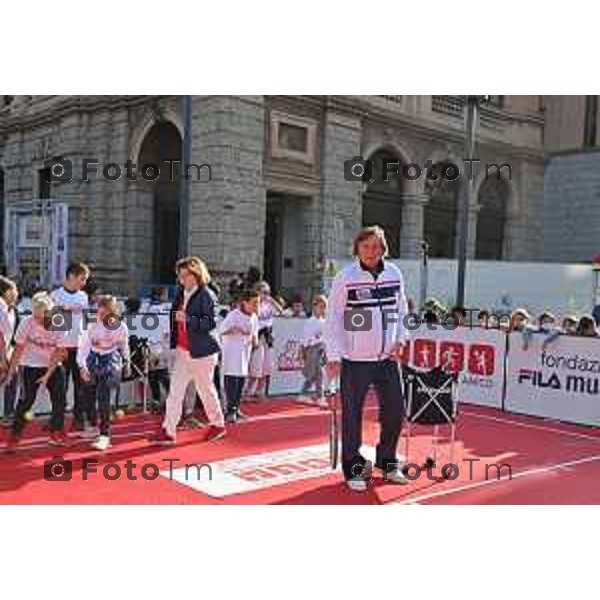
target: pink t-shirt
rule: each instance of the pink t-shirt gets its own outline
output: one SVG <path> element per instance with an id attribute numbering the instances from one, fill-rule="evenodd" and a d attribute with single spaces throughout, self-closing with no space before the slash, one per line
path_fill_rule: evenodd
<path id="1" fill-rule="evenodd" d="M 17 345 L 24 345 L 25 347 L 20 363 L 22 366 L 37 367 L 41 368 L 49 366 L 52 355 L 57 348 L 64 348 L 68 347 L 68 336 L 66 331 L 50 331 L 45 328 L 43 324 L 38 323 L 33 316 L 26 316 L 18 326 L 15 338 Z"/>

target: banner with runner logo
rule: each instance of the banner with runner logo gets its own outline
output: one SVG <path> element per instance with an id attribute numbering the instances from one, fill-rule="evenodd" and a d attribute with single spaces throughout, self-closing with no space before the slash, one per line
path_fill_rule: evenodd
<path id="1" fill-rule="evenodd" d="M 563 336 L 549 343 L 544 343 L 547 337 L 542 334 L 534 334 L 530 342 L 526 343 L 522 333 L 511 333 L 509 339 L 509 348 L 507 372 L 506 410 L 513 412 L 589 425 L 600 425 L 600 339 Z"/>
<path id="2" fill-rule="evenodd" d="M 300 394 L 305 379 L 302 374 L 303 363 L 301 348 L 305 324 L 308 319 L 296 318 L 274 318 L 273 330 L 274 344 L 272 350 L 272 373 L 269 385 L 269 395 L 273 396 L 289 394 Z"/>
<path id="3" fill-rule="evenodd" d="M 423 324 L 411 334 L 411 338 L 402 361 L 418 369 L 429 370 L 441 365 L 448 371 L 459 374 L 458 398 L 461 403 L 483 405 L 502 409 L 504 373 L 504 361 L 506 342 L 506 335 L 498 330 L 488 330 L 477 327 L 458 327 L 454 329 L 445 329 L 439 324 Z"/>
<path id="4" fill-rule="evenodd" d="M 411 339 L 406 351 L 404 361 L 419 369 L 431 369 L 441 364 L 450 371 L 460 373 L 458 393 L 461 402 L 502 408 L 502 401 L 504 373 L 505 334 L 497 330 L 462 327 L 451 330 L 437 326 L 423 324 L 418 330 L 411 333 Z M 291 394 L 300 394 L 303 385 L 301 347 L 304 325 L 307 319 L 282 319 L 274 319 L 273 373 L 269 389 L 270 395 Z"/>

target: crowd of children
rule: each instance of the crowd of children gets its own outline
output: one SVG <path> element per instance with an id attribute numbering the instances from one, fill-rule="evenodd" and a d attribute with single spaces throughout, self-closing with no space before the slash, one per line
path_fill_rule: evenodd
<path id="1" fill-rule="evenodd" d="M 111 394 L 129 368 L 128 330 L 125 324 L 118 321 L 118 307 L 116 297 L 105 295 L 97 296 L 97 319 L 90 318 L 88 294 L 83 290 L 90 276 L 90 268 L 82 263 L 74 263 L 68 266 L 63 286 L 52 292 L 40 291 L 34 294 L 30 303 L 30 314 L 19 319 L 17 308 L 18 292 L 16 284 L 8 278 L 0 277 L 0 356 L 0 382 L 4 388 L 4 418 L 11 428 L 8 446 L 10 451 L 19 444 L 24 428 L 31 419 L 31 414 L 40 386 L 47 387 L 51 405 L 51 414 L 47 429 L 50 434 L 49 445 L 64 446 L 66 439 L 65 419 L 67 391 L 70 381 L 73 387 L 73 415 L 71 429 L 83 438 L 94 438 L 93 444 L 99 451 L 110 446 L 110 416 Z"/>
<path id="2" fill-rule="evenodd" d="M 120 314 L 134 316 L 141 312 L 160 315 L 170 313 L 174 305 L 169 303 L 167 288 L 156 288 L 149 303 L 143 305 L 137 298 L 128 298 L 122 306 L 114 296 L 103 294 L 97 287 L 90 289 L 91 270 L 85 263 L 74 263 L 68 266 L 63 286 L 51 292 L 42 290 L 34 293 L 28 303 L 27 316 L 20 317 L 17 308 L 19 293 L 16 283 L 5 277 L 0 277 L 0 384 L 3 388 L 5 424 L 10 427 L 9 450 L 18 446 L 24 429 L 31 418 L 39 387 L 44 385 L 49 392 L 51 416 L 45 428 L 49 433 L 49 444 L 64 447 L 68 433 L 90 442 L 96 450 L 105 450 L 111 446 L 111 404 L 124 379 L 133 378 L 132 335 Z M 267 394 L 273 361 L 273 318 L 277 316 L 306 317 L 301 300 L 296 298 L 287 311 L 279 299 L 274 298 L 267 283 L 254 276 L 251 286 L 239 285 L 232 294 L 229 306 L 217 315 L 214 332 L 218 347 L 214 390 L 219 397 L 219 408 L 201 402 L 217 423 L 221 417 L 216 413 L 222 410 L 225 423 L 232 424 L 243 418 L 242 399 L 258 401 Z M 170 442 L 174 440 L 176 427 L 203 395 L 212 395 L 213 385 L 202 394 L 195 385 L 195 375 L 180 377 L 184 365 L 180 358 L 181 341 L 173 345 L 173 327 L 159 327 L 146 341 L 147 381 L 151 391 L 151 405 L 155 412 L 166 413 L 162 438 L 167 431 Z M 302 344 L 305 383 L 300 400 L 324 405 L 324 376 L 325 354 L 322 330 L 327 308 L 327 300 L 323 295 L 314 299 L 312 316 L 306 319 Z M 165 405 L 164 397 L 182 396 L 180 389 L 173 391 L 174 377 L 176 388 L 188 388 L 176 410 Z M 72 390 L 73 404 L 70 428 L 65 428 L 68 388 Z M 184 301 L 192 293 L 182 285 Z M 211 291 L 211 298 L 217 306 L 215 294 Z M 223 394 L 217 380 L 223 380 Z M 175 328 L 182 329 L 178 319 Z M 314 387 L 314 399 L 309 395 Z M 197 287 L 192 281 L 191 291 Z"/>

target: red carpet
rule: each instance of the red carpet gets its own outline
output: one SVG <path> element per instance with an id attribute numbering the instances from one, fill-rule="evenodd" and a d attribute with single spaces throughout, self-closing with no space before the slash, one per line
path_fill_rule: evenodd
<path id="1" fill-rule="evenodd" d="M 88 442 L 72 439 L 62 453 L 48 447 L 39 421 L 30 425 L 22 447 L 13 455 L 3 452 L 8 432 L 0 433 L 0 504 L 386 504 L 400 502 L 451 504 L 600 504 L 600 487 L 596 484 L 600 469 L 600 432 L 593 429 L 549 422 L 475 407 L 463 407 L 458 422 L 455 463 L 461 468 L 457 480 L 439 483 L 428 479 L 425 471 L 417 481 L 402 487 L 386 484 L 376 472 L 367 494 L 358 495 L 348 492 L 338 473 L 331 473 L 326 466 L 326 446 L 315 451 L 310 447 L 327 445 L 327 413 L 286 399 L 278 399 L 246 407 L 250 419 L 230 427 L 226 440 L 207 443 L 202 441 L 203 429 L 180 431 L 176 448 L 162 448 L 149 445 L 144 436 L 158 426 L 160 418 L 148 415 L 134 415 L 115 422 L 112 448 L 103 454 L 89 449 Z M 164 459 L 178 459 L 178 465 L 203 463 L 213 465 L 224 462 L 228 475 L 215 470 L 212 476 L 216 484 L 219 476 L 232 478 L 234 492 L 237 480 L 261 489 L 215 497 L 163 476 L 151 481 L 142 478 L 140 471 L 143 464 L 155 464 L 163 471 L 170 469 Z M 58 455 L 72 462 L 72 481 L 45 481 L 44 461 Z M 412 440 L 409 462 L 421 462 L 428 452 L 431 442 L 429 431 L 420 429 Z M 376 410 L 370 410 L 365 421 L 364 443 L 374 447 L 377 437 Z M 98 472 L 83 480 L 82 463 L 84 459 L 99 459 Z M 102 471 L 109 462 L 121 466 L 121 477 L 113 481 L 103 478 Z M 497 482 L 497 469 L 489 468 L 486 481 L 486 464 L 507 463 L 512 467 L 512 481 L 506 468 L 501 472 L 502 480 Z M 129 459 L 136 465 L 132 472 L 138 480 L 128 480 L 125 464 Z M 443 443 L 439 466 L 448 461 L 448 444 Z M 472 468 L 462 460 L 467 458 L 480 459 Z M 299 480 L 280 483 L 288 477 Z"/>

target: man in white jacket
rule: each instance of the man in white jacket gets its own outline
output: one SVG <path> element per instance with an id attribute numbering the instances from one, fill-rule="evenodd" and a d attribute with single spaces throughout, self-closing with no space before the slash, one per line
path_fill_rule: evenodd
<path id="1" fill-rule="evenodd" d="M 354 254 L 357 260 L 339 273 L 333 282 L 329 300 L 330 307 L 324 329 L 326 349 L 328 360 L 327 370 L 330 380 L 340 376 L 342 407 L 342 467 L 345 480 L 352 491 L 366 491 L 371 465 L 361 455 L 363 406 L 370 384 L 374 385 L 379 399 L 381 434 L 377 450 L 375 467 L 383 471 L 386 481 L 403 485 L 408 482 L 398 465 L 396 453 L 404 416 L 404 400 L 398 365 L 408 334 L 404 321 L 408 312 L 402 275 L 399 269 L 385 260 L 387 245 L 384 232 L 380 227 L 367 227 L 361 231 L 354 241 Z"/>

